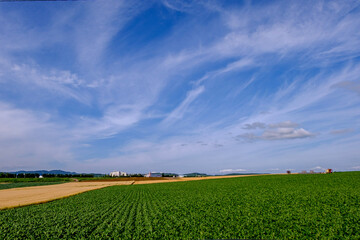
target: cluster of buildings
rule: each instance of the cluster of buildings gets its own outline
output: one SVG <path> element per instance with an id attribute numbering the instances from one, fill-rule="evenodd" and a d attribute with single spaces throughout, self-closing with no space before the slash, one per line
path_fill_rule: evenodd
<path id="1" fill-rule="evenodd" d="M 118 171 L 114 171 L 109 174 L 112 177 L 127 177 L 125 176 L 132 177 L 185 177 L 185 175 L 172 173 L 168 173 L 154 172 L 150 172 L 146 174 L 129 174 L 125 172 Z"/>
<path id="2" fill-rule="evenodd" d="M 116 177 L 129 176 L 129 174 L 125 172 L 118 171 L 114 171 L 109 174 L 112 177 Z M 163 177 L 163 174 L 161 173 L 149 172 L 149 173 L 144 175 L 144 177 Z"/>
<path id="3" fill-rule="evenodd" d="M 113 171 L 115 172 L 111 172 L 109 175 L 112 177 L 129 176 L 128 175 L 126 172 L 117 171 Z"/>

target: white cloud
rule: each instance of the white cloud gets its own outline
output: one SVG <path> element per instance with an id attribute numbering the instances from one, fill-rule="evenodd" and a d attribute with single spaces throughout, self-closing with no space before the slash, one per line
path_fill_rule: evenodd
<path id="1" fill-rule="evenodd" d="M 0 71 L 3 75 L 2 80 L 4 84 L 9 83 L 15 83 L 19 85 L 23 88 L 28 88 L 34 91 L 33 86 L 38 87 L 35 91 L 41 89 L 41 90 L 46 89 L 50 99 L 54 94 L 60 96 L 67 98 L 73 98 L 81 103 L 89 105 L 91 100 L 91 98 L 87 92 L 83 89 L 85 87 L 85 81 L 79 78 L 76 74 L 66 70 L 44 69 L 37 65 L 21 64 L 16 64 L 9 61 L 2 60 L 0 66 Z"/>
<path id="2" fill-rule="evenodd" d="M 128 128 L 132 126 L 143 118 L 142 111 L 135 106 L 119 106 L 106 109 L 104 116 L 100 118 L 92 118 L 82 117 L 77 122 L 71 129 L 72 135 L 81 140 L 90 139 L 108 138 L 113 136 L 117 134 L 123 130 Z"/>
<path id="3" fill-rule="evenodd" d="M 266 124 L 262 122 L 254 122 L 250 124 L 248 123 L 244 125 L 243 129 L 248 129 L 246 130 L 253 129 L 257 129 L 274 128 L 294 128 L 298 126 L 298 124 L 290 121 L 286 121 L 282 122 L 269 124 Z"/>
<path id="4" fill-rule="evenodd" d="M 124 27 L 126 23 L 147 7 L 147 4 L 143 4 L 139 5 L 136 1 L 130 1 L 132 2 L 117 0 L 110 0 L 105 2 L 101 1 L 92 1 L 85 5 L 83 11 L 84 16 L 81 19 L 74 27 L 74 36 L 78 59 L 81 64 L 83 64 L 86 69 L 93 71 L 93 68 L 97 68 L 103 56 L 104 51 L 115 34 L 116 34 Z M 74 21 L 74 19 L 69 19 L 69 21 Z"/>
<path id="5" fill-rule="evenodd" d="M 309 140 L 310 147 L 305 146 L 297 141 L 256 141 L 250 144 L 246 143 L 240 143 L 233 140 L 232 136 L 228 134 L 228 129 L 207 128 L 184 136 L 177 135 L 161 139 L 158 138 L 156 134 L 132 141 L 115 149 L 110 157 L 94 159 L 85 165 L 79 162 L 73 165 L 80 169 L 82 167 L 88 169 L 105 169 L 112 170 L 112 166 L 121 164 L 126 171 L 135 172 L 147 172 L 155 168 L 165 172 L 172 171 L 180 172 L 201 171 L 216 174 L 219 170 L 235 164 L 243 166 L 243 169 L 251 169 L 251 172 L 263 172 L 267 169 L 273 168 L 274 165 L 283 166 L 291 170 L 296 169 L 311 169 L 316 163 L 320 166 L 328 166 L 341 169 L 343 168 L 344 163 L 338 161 L 339 158 L 348 159 L 352 159 L 356 162 L 358 158 L 357 148 L 359 137 L 352 137 L 339 143 L 339 141 L 328 142 L 323 140 L 324 135 L 320 135 L 320 137 Z M 220 142 L 224 142 L 224 146 L 221 148 L 212 147 L 213 143 Z M 201 143 L 208 143 L 203 147 Z M 185 142 L 187 146 L 182 146 Z M 341 144 L 341 149 L 337 148 Z"/>
<path id="6" fill-rule="evenodd" d="M 240 71 L 244 70 L 248 68 L 253 68 L 257 66 L 257 64 L 252 60 L 254 59 L 246 58 L 241 58 L 240 60 L 236 60 L 226 65 L 225 67 L 217 69 L 217 70 L 206 73 L 206 74 L 195 82 L 196 86 L 197 85 L 203 84 L 204 81 L 209 79 L 213 79 L 227 73 L 236 71 Z M 243 89 L 244 89 L 249 85 L 256 79 L 254 78 L 253 78 L 245 84 L 242 88 Z"/>
<path id="7" fill-rule="evenodd" d="M 239 172 L 245 172 L 249 170 L 243 169 L 225 169 L 218 171 L 221 173 L 231 173 L 234 172 L 232 173 Z"/>
<path id="8" fill-rule="evenodd" d="M 269 128 L 294 128 L 298 126 L 298 124 L 290 121 L 285 121 L 283 122 L 271 124 L 268 125 Z"/>
<path id="9" fill-rule="evenodd" d="M 229 72 L 241 70 L 243 70 L 247 68 L 253 68 L 256 66 L 256 62 L 254 62 L 254 60 L 250 58 L 242 58 L 239 60 L 235 60 L 237 61 L 232 62 L 226 66 L 226 67 L 222 69 L 217 72 L 219 74 L 223 74 Z"/>
<path id="10" fill-rule="evenodd" d="M 195 9 L 197 9 L 195 5 L 198 4 L 195 0 L 195 2 L 184 1 L 174 0 L 163 0 L 161 1 L 163 5 L 172 10 L 180 12 L 185 12 L 190 13 L 195 11 Z"/>
<path id="11" fill-rule="evenodd" d="M 172 123 L 182 118 L 183 116 L 186 112 L 190 104 L 201 94 L 202 94 L 205 89 L 204 86 L 200 86 L 196 88 L 191 90 L 188 92 L 186 97 L 181 103 L 178 107 L 175 108 L 163 122 L 166 124 Z"/>
<path id="12" fill-rule="evenodd" d="M 305 138 L 313 136 L 315 135 L 306 130 L 302 128 L 297 129 L 293 128 L 278 128 L 275 130 L 266 130 L 261 136 L 262 139 L 271 140 L 289 139 L 304 138 Z"/>
<path id="13" fill-rule="evenodd" d="M 65 129 L 57 125 L 52 123 L 49 115 L 22 109 L 16 108 L 8 104 L 0 103 L 0 137 L 1 155 L 0 168 L 5 170 L 34 169 L 43 169 L 51 167 L 62 167 L 74 158 L 71 152 L 71 143 Z"/>
<path id="14" fill-rule="evenodd" d="M 230 30 L 230 31 L 216 47 L 219 53 L 226 55 L 244 54 L 257 55 L 268 53 L 274 53 L 284 56 L 302 50 L 306 50 L 304 56 L 315 58 L 325 58 L 334 55 L 338 52 L 352 54 L 359 51 L 359 40 L 356 30 L 360 24 L 360 22 L 356 14 L 350 13 L 356 6 L 353 1 L 334 8 L 330 7 L 332 4 L 325 5 L 320 2 L 315 3 L 291 2 L 279 2 L 262 7 L 257 6 L 255 7 L 249 4 L 240 10 L 236 9 L 225 10 L 221 8 L 217 8 Z M 349 46 L 353 47 L 350 52 Z"/>
<path id="15" fill-rule="evenodd" d="M 290 121 L 281 122 L 277 123 L 267 124 L 259 122 L 255 122 L 251 124 L 246 124 L 241 128 L 246 130 L 259 129 L 266 129 L 259 135 L 252 133 L 244 133 L 237 136 L 237 139 L 243 139 L 251 141 L 259 139 L 266 140 L 275 140 L 290 139 L 305 138 L 314 136 L 314 134 L 302 128 L 295 128 L 298 124 Z"/>
<path id="16" fill-rule="evenodd" d="M 47 122 L 50 116 L 46 114 L 35 114 L 30 111 L 27 111 L 14 108 L 7 104 L 0 102 L 0 140 L 11 139 L 20 139 L 25 136 L 29 137 L 35 132 L 43 133 L 43 128 L 50 128 L 50 126 Z"/>
<path id="17" fill-rule="evenodd" d="M 245 124 L 243 128 L 244 129 L 255 129 L 259 128 L 262 129 L 266 127 L 266 124 L 264 123 L 259 122 L 255 122 L 250 124 Z"/>
<path id="18" fill-rule="evenodd" d="M 267 169 L 267 171 L 279 171 L 281 169 L 279 168 L 269 168 L 271 169 Z"/>
<path id="19" fill-rule="evenodd" d="M 327 169 L 320 166 L 316 166 L 316 167 L 311 168 L 311 170 L 316 170 L 314 171 L 318 170 L 319 171 L 323 171 Z"/>

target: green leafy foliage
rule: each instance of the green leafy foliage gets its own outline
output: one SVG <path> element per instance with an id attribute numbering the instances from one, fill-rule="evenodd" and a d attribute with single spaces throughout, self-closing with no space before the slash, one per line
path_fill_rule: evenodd
<path id="1" fill-rule="evenodd" d="M 243 239 L 360 239 L 360 172 L 347 173 L 300 175 L 278 175 L 209 180 L 186 182 L 123 186 L 115 186 L 85 193 L 65 199 L 44 204 L 0 211 L 0 239 L 55 239 L 59 238 L 84 239 Z"/>

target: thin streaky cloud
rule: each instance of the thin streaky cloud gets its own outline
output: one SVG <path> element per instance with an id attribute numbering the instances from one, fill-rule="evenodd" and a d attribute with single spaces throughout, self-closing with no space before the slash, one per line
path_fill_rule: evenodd
<path id="1" fill-rule="evenodd" d="M 172 123 L 181 119 L 186 112 L 190 105 L 199 95 L 203 93 L 205 89 L 204 86 L 200 86 L 196 88 L 191 90 L 187 93 L 186 98 L 182 101 L 180 105 L 173 110 L 165 120 L 164 118 L 164 123 L 167 124 Z"/>

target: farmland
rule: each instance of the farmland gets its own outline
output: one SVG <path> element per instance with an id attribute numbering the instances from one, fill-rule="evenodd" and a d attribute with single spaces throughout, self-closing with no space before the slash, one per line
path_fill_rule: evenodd
<path id="1" fill-rule="evenodd" d="M 346 239 L 360 239 L 360 172 L 351 172 L 326 175 L 277 175 L 184 182 L 142 185 L 114 186 L 89 192 L 48 203 L 0 211 L 0 239 L 29 238 L 39 239 L 60 238 L 112 238 L 135 239 L 147 238 L 166 239 L 224 239 L 245 238 L 268 239 L 316 239 L 321 238 Z"/>
<path id="2" fill-rule="evenodd" d="M 54 178 L 0 178 L 0 183 L 25 183 L 36 182 L 40 183 L 45 182 L 69 182 L 74 180 L 71 178 L 65 177 L 67 178 L 56 177 L 52 177 Z"/>
<path id="3" fill-rule="evenodd" d="M 129 185 L 134 183 L 132 182 L 120 181 L 122 182 L 97 182 L 93 183 L 81 182 L 72 182 L 54 185 L 36 186 L 18 188 L 4 189 L 0 191 L 0 209 L 4 209 L 35 204 L 43 203 L 75 195 L 81 193 L 110 186 L 119 185 Z"/>
<path id="4" fill-rule="evenodd" d="M 0 193 L 0 210 L 3 209 L 29 205 L 43 203 L 71 196 L 88 191 L 116 185 L 150 184 L 157 183 L 173 182 L 190 181 L 211 179 L 241 177 L 248 177 L 248 175 L 232 176 L 213 176 L 204 178 L 200 177 L 188 178 L 126 178 L 101 179 L 69 182 L 50 182 L 55 184 L 50 184 L 45 182 L 19 182 L 7 183 L 1 182 Z M 54 185 L 57 183 L 64 183 L 59 185 Z M 46 186 L 51 185 L 53 186 Z"/>
<path id="5" fill-rule="evenodd" d="M 10 183 L 5 182 L 4 183 L 0 183 L 0 190 L 6 189 L 17 188 L 27 187 L 38 186 L 49 185 L 58 184 L 62 182 L 8 182 Z"/>

